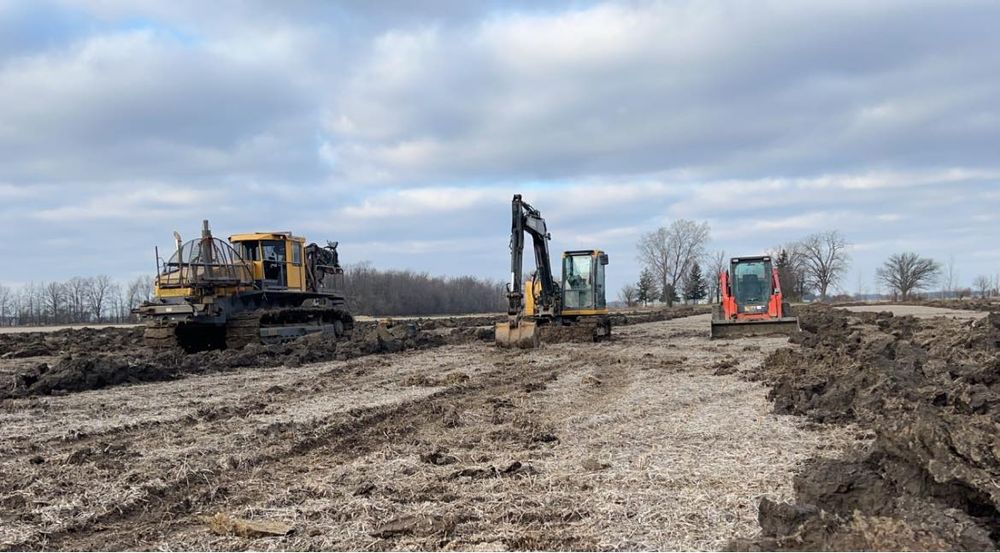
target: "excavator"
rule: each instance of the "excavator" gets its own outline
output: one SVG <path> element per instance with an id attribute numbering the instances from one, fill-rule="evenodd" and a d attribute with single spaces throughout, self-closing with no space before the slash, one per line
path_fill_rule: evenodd
<path id="1" fill-rule="evenodd" d="M 732 257 L 729 269 L 720 274 L 721 303 L 714 307 L 711 325 L 712 338 L 770 335 L 790 335 L 800 331 L 798 318 L 793 316 L 790 305 L 783 301 L 778 270 L 774 267 L 770 256 Z"/>
<path id="2" fill-rule="evenodd" d="M 608 255 L 600 250 L 575 250 L 562 253 L 562 282 L 557 282 L 553 276 L 549 248 L 550 234 L 540 212 L 522 200 L 522 195 L 516 194 L 512 201 L 512 226 L 510 243 L 511 261 L 511 282 L 507 285 L 508 311 L 508 322 L 497 323 L 495 329 L 495 343 L 501 347 L 535 348 L 543 341 L 596 341 L 608 338 L 611 332 L 611 325 L 605 298 L 605 268 L 608 263 Z M 523 255 L 526 232 L 532 238 L 536 269 L 527 281 L 523 283 Z"/>
<path id="3" fill-rule="evenodd" d="M 207 219 L 203 224 L 201 237 L 184 243 L 178 233 L 174 233 L 175 251 L 168 261 L 163 262 L 156 250 L 157 270 L 152 300 L 143 303 L 134 310 L 144 324 L 144 342 L 154 348 L 179 348 L 189 351 L 241 348 L 251 343 L 272 344 L 291 341 L 307 334 L 323 332 L 333 339 L 348 334 L 353 327 L 353 318 L 347 307 L 346 299 L 338 290 L 337 276 L 342 274 L 335 241 L 323 247 L 287 232 L 235 234 L 227 242 L 213 237 Z"/>

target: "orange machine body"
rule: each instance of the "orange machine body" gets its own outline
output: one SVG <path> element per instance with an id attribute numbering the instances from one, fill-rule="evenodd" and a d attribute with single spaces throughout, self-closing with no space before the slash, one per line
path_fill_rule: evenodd
<path id="1" fill-rule="evenodd" d="M 783 296 L 780 286 L 780 281 L 777 269 L 771 268 L 771 287 L 772 291 L 769 298 L 766 312 L 740 312 L 735 298 L 732 293 L 729 281 L 729 271 L 723 271 L 720 275 L 720 289 L 722 293 L 722 305 L 724 318 L 728 320 L 766 320 L 784 317 L 783 308 Z"/>

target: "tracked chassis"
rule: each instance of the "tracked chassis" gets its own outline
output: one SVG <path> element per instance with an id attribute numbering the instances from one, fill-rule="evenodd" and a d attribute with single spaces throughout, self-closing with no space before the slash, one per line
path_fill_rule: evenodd
<path id="1" fill-rule="evenodd" d="M 144 339 L 147 346 L 155 348 L 178 348 L 188 351 L 240 348 L 252 343 L 273 344 L 291 341 L 308 334 L 325 333 L 334 338 L 348 334 L 353 327 L 353 318 L 347 310 L 344 298 L 334 294 L 287 291 L 254 291 L 212 301 L 210 297 L 203 301 L 188 301 L 184 298 L 166 298 L 144 305 L 140 314 L 145 321 Z"/>
<path id="2" fill-rule="evenodd" d="M 495 343 L 501 347 L 512 347 L 524 349 L 534 348 L 543 343 L 576 342 L 596 342 L 609 339 L 611 334 L 611 322 L 609 316 L 589 316 L 574 319 L 564 318 L 558 320 L 538 321 L 523 319 L 514 327 L 509 322 L 497 323 L 495 329 Z"/>

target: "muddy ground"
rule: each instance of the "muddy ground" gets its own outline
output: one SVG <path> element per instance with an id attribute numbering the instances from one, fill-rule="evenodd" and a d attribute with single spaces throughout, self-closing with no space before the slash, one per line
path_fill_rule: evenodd
<path id="1" fill-rule="evenodd" d="M 808 459 L 837 458 L 859 440 L 851 426 L 820 427 L 801 418 L 773 414 L 765 386 L 741 377 L 787 341 L 780 338 L 709 341 L 707 315 L 617 327 L 611 342 L 548 344 L 534 351 L 502 350 L 480 340 L 294 366 L 236 367 L 222 372 L 66 394 L 8 398 L 0 403 L 0 549 L 482 549 L 719 549 L 736 536 L 756 536 L 759 497 L 779 502 L 793 499 L 792 476 Z M 262 535 L 228 517 L 273 525 L 282 535 Z"/>
<path id="2" fill-rule="evenodd" d="M 762 500 L 759 517 L 763 535 L 751 540 L 738 540 L 730 546 L 739 549 L 790 550 L 996 550 L 1000 541 L 1000 329 L 1000 314 L 972 317 L 932 317 L 916 308 L 901 308 L 922 316 L 895 316 L 889 311 L 852 313 L 823 307 L 812 307 L 799 310 L 803 333 L 793 340 L 800 348 L 784 348 L 771 354 L 764 365 L 745 374 L 769 384 L 775 412 L 800 415 L 825 426 L 849 424 L 872 434 L 872 442 L 852 449 L 841 459 L 814 459 L 795 477 L 795 501 Z"/>
<path id="3" fill-rule="evenodd" d="M 272 346 L 251 345 L 238 350 L 197 352 L 163 351 L 144 347 L 141 327 L 113 327 L 62 329 L 51 332 L 16 333 L 0 334 L 0 398 L 67 393 L 124 384 L 177 379 L 193 374 L 204 374 L 244 367 L 297 366 L 307 363 L 337 359 L 344 360 L 377 353 L 387 353 L 474 341 L 492 342 L 494 322 L 504 321 L 507 317 L 479 316 L 386 319 L 358 321 L 350 337 L 336 339 L 324 334 L 307 336 L 292 343 Z M 677 307 L 672 309 L 614 314 L 611 319 L 616 326 L 676 318 L 706 311 L 704 307 Z"/>

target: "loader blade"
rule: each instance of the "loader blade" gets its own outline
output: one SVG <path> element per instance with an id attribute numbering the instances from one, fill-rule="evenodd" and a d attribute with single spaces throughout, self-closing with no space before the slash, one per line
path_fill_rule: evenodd
<path id="1" fill-rule="evenodd" d="M 496 323 L 495 332 L 495 341 L 497 346 L 502 347 L 529 349 L 539 346 L 539 337 L 535 321 L 529 321 L 521 320 L 516 327 L 512 327 L 509 323 Z"/>
<path id="2" fill-rule="evenodd" d="M 798 333 L 800 329 L 798 319 L 794 317 L 786 317 L 778 319 L 753 321 L 735 321 L 713 320 L 711 326 L 711 338 L 726 338 L 781 335 L 790 336 Z"/>

